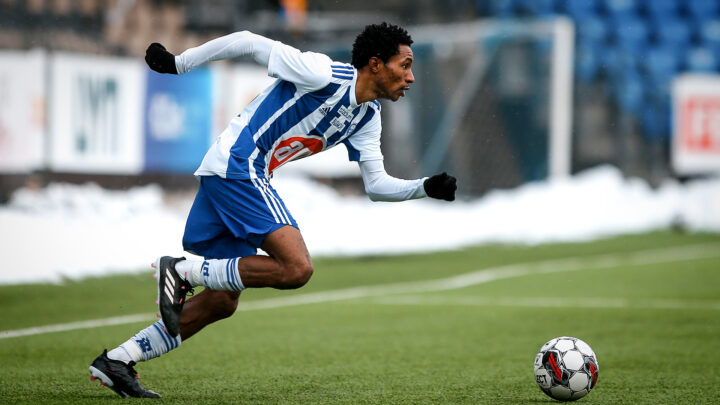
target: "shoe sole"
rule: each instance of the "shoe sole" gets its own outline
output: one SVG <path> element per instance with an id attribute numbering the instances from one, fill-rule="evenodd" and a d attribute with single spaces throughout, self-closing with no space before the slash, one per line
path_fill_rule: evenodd
<path id="1" fill-rule="evenodd" d="M 97 368 L 91 365 L 89 369 L 91 376 L 101 380 L 104 385 L 111 389 L 122 397 L 127 398 L 130 396 L 122 391 L 116 390 L 113 382 L 107 375 Z"/>

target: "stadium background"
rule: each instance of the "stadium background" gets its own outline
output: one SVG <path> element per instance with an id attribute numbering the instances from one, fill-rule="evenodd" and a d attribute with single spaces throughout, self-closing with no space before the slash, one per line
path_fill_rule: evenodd
<path id="1" fill-rule="evenodd" d="M 386 20 L 413 27 L 418 38 L 430 23 L 443 30 L 478 21 L 499 23 L 496 35 L 485 35 L 464 49 L 462 29 L 442 43 L 417 43 L 418 80 L 405 105 L 386 103 L 385 150 L 389 171 L 404 178 L 443 169 L 456 173 L 466 181 L 460 192 L 474 197 L 496 188 L 507 188 L 548 177 L 549 105 L 552 41 L 529 31 L 512 37 L 502 33 L 505 26 L 526 25 L 565 16 L 574 23 L 570 118 L 569 173 L 575 173 L 606 162 L 619 168 L 627 176 L 639 176 L 657 187 L 665 178 L 701 174 L 675 171 L 671 160 L 672 118 L 671 82 L 682 73 L 715 73 L 720 65 L 720 13 L 717 2 L 709 0 L 589 0 L 387 1 L 372 3 L 292 0 L 282 1 L 181 1 L 5 0 L 1 4 L 0 43 L 5 67 L 1 69 L 3 105 L 0 115 L 0 198 L 6 202 L 13 190 L 24 184 L 92 180 L 110 188 L 153 182 L 184 188 L 193 184 L 189 176 L 210 140 L 264 83 L 258 70 L 244 74 L 254 80 L 239 80 L 243 73 L 232 72 L 230 67 L 251 69 L 243 60 L 193 72 L 181 81 L 149 72 L 141 63 L 146 45 L 158 40 L 176 53 L 224 33 L 245 29 L 290 43 L 302 49 L 320 50 L 345 61 L 354 35 L 367 23 Z M 329 182 L 358 192 L 357 172 L 337 164 L 333 170 L 310 173 Z M 478 71 L 471 94 L 460 94 L 471 71 Z M 717 136 L 710 135 L 709 151 L 718 154 Z M 480 55 L 482 66 L 471 65 L 473 55 Z"/>
<path id="2" fill-rule="evenodd" d="M 453 203 L 421 200 L 398 204 L 369 202 L 362 194 L 356 167 L 346 161 L 342 147 L 286 166 L 272 180 L 300 224 L 316 268 L 312 281 L 298 291 L 246 290 L 235 316 L 210 328 L 159 360 L 138 365 L 144 386 L 159 391 L 167 403 L 531 403 L 546 399 L 535 384 L 530 365 L 540 345 L 554 336 L 573 335 L 588 341 L 598 354 L 602 376 L 588 403 L 719 403 L 718 347 L 720 200 L 717 82 L 720 10 L 713 0 L 325 1 L 281 1 L 0 0 L 0 294 L 0 397 L 16 403 L 97 403 L 116 394 L 88 383 L 87 363 L 104 348 L 113 346 L 155 319 L 154 287 L 147 264 L 159 254 L 182 255 L 179 240 L 197 181 L 190 175 L 211 140 L 267 80 L 262 69 L 243 60 L 214 64 L 178 78 L 150 73 L 141 60 L 148 42 L 159 41 L 175 52 L 237 29 L 247 29 L 345 60 L 354 35 L 366 24 L 386 20 L 408 26 L 415 39 L 417 84 L 400 103 L 383 103 L 384 151 L 390 173 L 409 177 L 446 169 L 459 176 L 461 198 Z M 687 94 L 691 126 L 678 161 L 672 105 Z M 567 149 L 553 156 L 553 112 L 566 107 Z M 569 26 L 572 32 L 564 62 L 556 60 L 559 39 Z M 554 104 L 559 63 L 568 63 L 562 80 L 565 98 Z M 684 81 L 679 93 L 673 93 L 675 78 Z"/>

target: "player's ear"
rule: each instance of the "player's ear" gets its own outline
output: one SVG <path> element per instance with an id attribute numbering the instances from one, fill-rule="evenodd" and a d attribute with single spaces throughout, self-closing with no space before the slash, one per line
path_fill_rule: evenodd
<path id="1" fill-rule="evenodd" d="M 370 69 L 371 72 L 376 73 L 379 71 L 383 64 L 383 61 L 379 58 L 374 56 L 369 59 L 368 65 Z"/>

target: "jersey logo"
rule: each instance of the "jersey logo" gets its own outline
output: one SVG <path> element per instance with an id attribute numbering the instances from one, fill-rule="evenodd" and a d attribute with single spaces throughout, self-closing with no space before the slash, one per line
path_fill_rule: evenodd
<path id="1" fill-rule="evenodd" d="M 338 132 L 342 132 L 346 124 L 351 121 L 354 117 L 350 110 L 348 110 L 345 106 L 341 106 L 338 110 L 339 116 L 332 119 L 330 123 L 336 128 Z"/>
<path id="2" fill-rule="evenodd" d="M 352 120 L 353 116 L 351 112 L 344 106 L 341 106 L 338 111 L 340 115 L 346 119 L 348 121 Z"/>
<path id="3" fill-rule="evenodd" d="M 283 140 L 277 145 L 272 153 L 267 172 L 272 173 L 278 167 L 290 161 L 302 158 L 322 151 L 324 147 L 324 143 L 321 137 L 311 137 L 295 136 Z"/>
<path id="4" fill-rule="evenodd" d="M 331 107 L 323 107 L 319 108 L 320 112 L 325 116 L 331 111 Z"/>
<path id="5" fill-rule="evenodd" d="M 344 128 L 346 123 L 345 120 L 339 117 L 336 117 L 331 120 L 331 125 L 332 125 L 337 128 L 338 131 L 342 131 Z"/>

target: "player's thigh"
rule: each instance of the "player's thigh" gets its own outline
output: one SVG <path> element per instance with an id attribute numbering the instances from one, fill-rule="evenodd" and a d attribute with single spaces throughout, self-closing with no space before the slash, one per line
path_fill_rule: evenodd
<path id="1" fill-rule="evenodd" d="M 292 226 L 284 226 L 267 235 L 261 246 L 264 251 L 281 263 L 297 265 L 307 267 L 312 267 L 311 259 L 303 238 L 299 230 Z"/>

